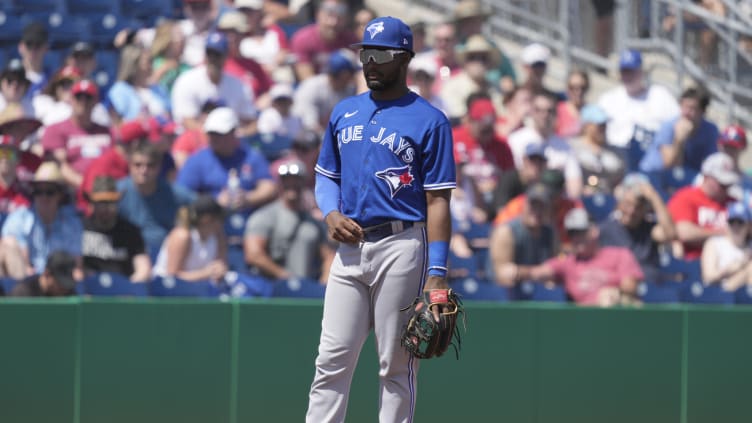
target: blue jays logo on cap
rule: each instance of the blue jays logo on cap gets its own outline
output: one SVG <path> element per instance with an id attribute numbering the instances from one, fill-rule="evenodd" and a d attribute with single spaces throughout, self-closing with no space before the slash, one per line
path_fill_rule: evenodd
<path id="1" fill-rule="evenodd" d="M 389 16 L 384 17 L 375 18 L 366 25 L 363 35 L 363 40 L 361 43 L 353 44 L 353 47 L 379 47 L 406 50 L 413 52 L 413 36 L 410 27 L 399 19 Z"/>
<path id="2" fill-rule="evenodd" d="M 370 34 L 370 39 L 374 39 L 375 36 L 380 33 L 384 31 L 384 23 L 382 22 L 374 22 L 366 27 L 366 31 Z"/>
<path id="3" fill-rule="evenodd" d="M 411 166 L 407 165 L 396 168 L 389 168 L 376 173 L 376 176 L 386 181 L 389 187 L 392 198 L 403 188 L 407 186 L 411 186 L 414 179 L 414 177 L 411 172 Z"/>

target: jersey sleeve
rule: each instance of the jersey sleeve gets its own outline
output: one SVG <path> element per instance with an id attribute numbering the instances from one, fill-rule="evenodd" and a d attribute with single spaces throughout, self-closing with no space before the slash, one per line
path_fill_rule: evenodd
<path id="1" fill-rule="evenodd" d="M 332 122 L 330 121 L 324 134 L 320 152 L 315 168 L 316 172 L 333 179 L 341 179 L 341 165 L 337 141 L 337 137 Z"/>
<path id="2" fill-rule="evenodd" d="M 453 142 L 451 128 L 448 121 L 435 127 L 428 133 L 424 153 L 423 181 L 425 190 L 434 190 L 451 189 L 456 187 L 456 172 L 453 149 Z"/>

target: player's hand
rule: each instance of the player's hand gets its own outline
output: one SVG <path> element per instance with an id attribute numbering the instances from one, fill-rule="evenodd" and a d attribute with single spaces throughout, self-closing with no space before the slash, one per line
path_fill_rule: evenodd
<path id="1" fill-rule="evenodd" d="M 437 276 L 429 276 L 424 287 L 424 291 L 429 291 L 435 289 L 449 289 L 448 283 L 445 277 Z M 443 306 L 440 311 L 438 304 L 430 307 L 436 322 L 440 322 L 440 313 L 447 313 L 450 311 L 447 306 Z"/>
<path id="2" fill-rule="evenodd" d="M 327 215 L 325 219 L 330 237 L 336 241 L 348 244 L 357 244 L 363 240 L 363 230 L 356 222 L 337 211 L 332 211 Z"/>

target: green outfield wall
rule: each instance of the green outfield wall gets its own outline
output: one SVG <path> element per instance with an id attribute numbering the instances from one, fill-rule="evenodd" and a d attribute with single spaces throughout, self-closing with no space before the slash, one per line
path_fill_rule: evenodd
<path id="1" fill-rule="evenodd" d="M 303 422 L 320 327 L 321 302 L 301 300 L 275 300 L 220 303 L 207 301 L 177 300 L 78 299 L 57 300 L 0 300 L 0 423 L 194 423 Z M 752 308 L 647 307 L 642 309 L 596 309 L 559 305 L 469 303 L 460 361 L 453 354 L 421 364 L 416 422 L 553 422 L 602 423 L 637 422 L 724 423 L 752 421 L 749 396 L 752 391 Z M 356 371 L 348 413 L 348 422 L 376 422 L 378 395 L 377 361 L 373 341 L 369 338 Z"/>

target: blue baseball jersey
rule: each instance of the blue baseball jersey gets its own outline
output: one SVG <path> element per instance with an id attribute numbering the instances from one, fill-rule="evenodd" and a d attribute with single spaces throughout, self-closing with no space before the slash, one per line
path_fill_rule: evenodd
<path id="1" fill-rule="evenodd" d="M 375 101 L 368 92 L 344 100 L 335 106 L 324 138 L 315 171 L 337 181 L 341 187 L 340 212 L 366 227 L 392 220 L 425 221 L 427 213 L 425 191 L 456 188 L 456 179 L 452 137 L 450 124 L 445 115 L 418 95 L 412 92 L 399 99 L 391 101 Z"/>

